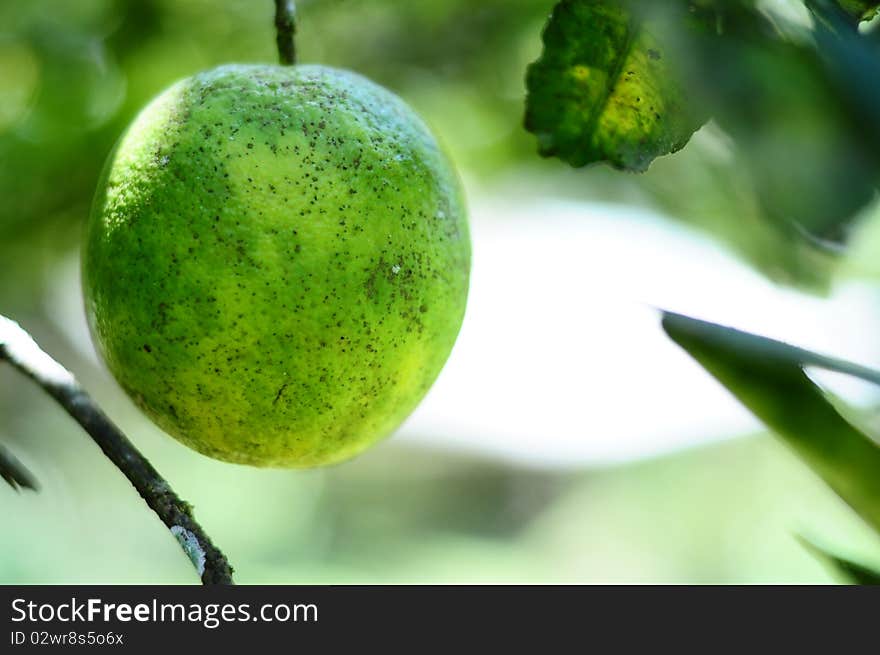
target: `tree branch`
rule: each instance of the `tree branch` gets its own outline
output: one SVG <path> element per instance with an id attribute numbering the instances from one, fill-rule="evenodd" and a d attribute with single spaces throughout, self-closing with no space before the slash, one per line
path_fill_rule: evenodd
<path id="1" fill-rule="evenodd" d="M 180 499 L 162 477 L 84 390 L 70 372 L 41 349 L 25 330 L 12 320 L 0 315 L 0 361 L 7 361 L 38 384 L 51 396 L 82 426 L 104 453 L 129 480 L 147 504 L 170 530 L 194 565 L 204 584 L 233 584 L 232 569 L 223 553 L 215 547 L 193 516 L 191 506 Z M 21 464 L 7 454 L 0 461 L 0 472 L 4 478 L 11 477 L 20 485 L 27 486 L 33 480 Z"/>
<path id="2" fill-rule="evenodd" d="M 294 65 L 296 62 L 296 55 L 294 39 L 296 30 L 295 17 L 295 6 L 293 0 L 275 0 L 275 17 L 274 22 L 276 30 L 276 42 L 281 65 Z"/>

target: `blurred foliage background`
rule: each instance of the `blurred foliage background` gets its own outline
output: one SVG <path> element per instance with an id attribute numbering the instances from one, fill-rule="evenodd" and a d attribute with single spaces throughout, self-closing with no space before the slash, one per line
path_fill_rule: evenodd
<path id="1" fill-rule="evenodd" d="M 390 440 L 353 462 L 327 470 L 302 472 L 249 469 L 207 460 L 170 440 L 138 413 L 86 347 L 77 276 L 79 237 L 101 166 L 113 143 L 141 106 L 171 82 L 205 68 L 231 61 L 276 61 L 271 2 L 251 0 L 37 0 L 0 3 L 0 312 L 19 321 L 44 348 L 69 367 L 182 495 L 196 506 L 197 518 L 234 563 L 241 583 L 620 582 L 827 582 L 835 580 L 794 538 L 798 531 L 845 546 L 863 561 L 880 563 L 880 548 L 868 530 L 783 447 L 761 434 L 614 465 L 574 467 L 522 462 L 444 447 L 443 441 Z M 670 230 L 677 222 L 712 236 L 772 280 L 827 292 L 834 279 L 875 284 L 880 226 L 875 199 L 864 199 L 853 221 L 850 248 L 845 254 L 780 230 L 761 213 L 767 189 L 755 188 L 718 124 L 708 124 L 679 155 L 659 159 L 644 176 L 624 175 L 602 167 L 578 171 L 537 156 L 534 138 L 522 128 L 525 68 L 540 53 L 542 28 L 554 3 L 550 0 L 299 0 L 297 42 L 301 60 L 355 69 L 398 92 L 426 117 L 449 148 L 478 207 L 499 198 L 552 196 L 578 202 L 618 203 L 664 215 Z M 189 562 L 129 485 L 58 407 L 7 367 L 0 367 L 0 438 L 36 473 L 44 488 L 36 495 L 0 487 L 3 528 L 0 543 L 0 583 L 194 582 Z M 806 25 L 799 3 L 775 2 L 769 9 Z M 589 403 L 602 400 L 585 396 L 583 422 L 589 427 Z M 795 127 L 816 130 L 813 113 Z M 793 83 L 784 71 L 772 73 L 777 84 Z"/>

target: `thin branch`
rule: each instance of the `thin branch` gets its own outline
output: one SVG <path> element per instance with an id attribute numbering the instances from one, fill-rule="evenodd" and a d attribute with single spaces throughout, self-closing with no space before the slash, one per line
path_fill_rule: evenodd
<path id="1" fill-rule="evenodd" d="M 281 65 L 294 65 L 296 62 L 296 55 L 294 39 L 296 30 L 295 15 L 295 6 L 293 0 L 275 0 L 275 17 L 274 22 L 276 30 L 276 42 Z"/>
<path id="2" fill-rule="evenodd" d="M 26 331 L 13 321 L 0 314 L 0 361 L 7 361 L 38 384 L 51 396 L 82 426 L 104 453 L 125 475 L 147 504 L 170 530 L 194 565 L 204 584 L 233 584 L 232 569 L 223 553 L 215 547 L 193 516 L 191 506 L 180 499 L 162 477 L 84 390 L 70 372 L 41 349 Z"/>
<path id="3" fill-rule="evenodd" d="M 17 491 L 21 488 L 29 489 L 34 491 L 38 490 L 38 485 L 35 478 L 31 473 L 10 451 L 0 444 L 0 475 L 11 487 Z"/>

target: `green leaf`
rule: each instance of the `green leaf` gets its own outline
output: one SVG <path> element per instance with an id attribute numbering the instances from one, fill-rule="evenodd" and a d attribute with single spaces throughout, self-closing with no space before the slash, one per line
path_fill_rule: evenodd
<path id="1" fill-rule="evenodd" d="M 837 54 L 834 67 L 826 61 L 831 52 L 820 53 L 804 30 L 798 39 L 787 35 L 794 29 L 790 24 L 783 30 L 777 29 L 778 18 L 771 20 L 760 11 L 733 3 L 731 8 L 719 14 L 719 31 L 685 29 L 682 19 L 670 11 L 662 29 L 664 41 L 676 46 L 670 50 L 672 64 L 689 90 L 689 101 L 709 113 L 717 125 L 731 137 L 736 165 L 747 172 L 764 218 L 790 240 L 807 239 L 831 252 L 848 241 L 857 212 L 873 199 L 880 174 L 880 151 L 869 137 L 875 122 L 843 100 Z M 846 77 L 858 74 L 863 96 L 874 92 L 876 75 L 860 61 L 846 64 Z M 840 37 L 839 47 L 855 47 L 861 39 L 852 25 Z"/>
<path id="2" fill-rule="evenodd" d="M 880 8 L 880 2 L 876 2 L 869 0 L 838 0 L 839 6 L 848 14 L 858 21 L 866 21 L 872 19 L 877 13 Z"/>
<path id="3" fill-rule="evenodd" d="M 839 577 L 851 584 L 862 585 L 880 585 L 880 573 L 874 569 L 865 565 L 832 553 L 826 549 L 801 536 L 799 540 L 805 548 L 809 551 L 820 561 L 825 564 Z"/>
<path id="4" fill-rule="evenodd" d="M 841 415 L 819 387 L 810 380 L 803 369 L 808 366 L 839 372 L 880 384 L 880 372 L 734 329 L 672 313 L 664 312 L 662 322 L 663 328 L 672 340 L 682 347 L 753 413 L 793 448 L 831 488 L 874 528 L 880 532 L 880 447 Z"/>
<path id="5" fill-rule="evenodd" d="M 529 67 L 527 78 L 526 127 L 538 137 L 540 153 L 580 166 L 600 161 L 628 171 L 644 171 L 658 156 L 681 148 L 708 116 L 724 137 L 715 141 L 712 157 L 724 168 L 721 194 L 688 185 L 689 181 L 707 177 L 695 150 L 658 162 L 651 170 L 669 168 L 668 161 L 684 160 L 682 173 L 667 181 L 670 191 L 665 211 L 674 216 L 707 216 L 689 221 L 730 225 L 713 230 L 747 251 L 773 279 L 822 287 L 851 235 L 860 210 L 875 199 L 880 173 L 880 150 L 877 146 L 878 52 L 855 28 L 854 21 L 835 5 L 849 29 L 821 52 L 805 27 L 767 13 L 763 4 L 748 0 L 674 0 L 660 4 L 630 0 L 564 0 L 558 3 L 543 34 L 544 48 L 540 59 Z M 639 181 L 648 190 L 662 175 Z M 807 0 L 809 4 L 831 4 L 834 0 Z M 829 40 L 818 28 L 816 41 Z"/>
<path id="6" fill-rule="evenodd" d="M 543 34 L 544 49 L 541 57 L 528 68 L 525 127 L 538 137 L 540 153 L 545 156 L 556 156 L 576 167 L 603 161 L 616 168 L 631 171 L 645 171 L 654 158 L 680 150 L 705 120 L 704 116 L 695 114 L 684 90 L 667 64 L 665 48 L 650 30 L 650 24 L 631 11 L 626 0 L 564 0 L 556 6 Z"/>
<path id="7" fill-rule="evenodd" d="M 846 14 L 830 0 L 806 0 L 806 4 L 814 18 L 814 36 L 829 74 L 834 80 L 836 94 L 852 113 L 852 123 L 857 126 L 858 132 L 865 142 L 865 149 L 875 152 L 880 148 L 880 127 L 875 119 L 880 112 L 880 86 L 876 82 L 880 77 L 880 42 L 860 34 L 857 27 L 849 22 Z M 880 182 L 880 173 L 874 177 L 876 182 Z"/>

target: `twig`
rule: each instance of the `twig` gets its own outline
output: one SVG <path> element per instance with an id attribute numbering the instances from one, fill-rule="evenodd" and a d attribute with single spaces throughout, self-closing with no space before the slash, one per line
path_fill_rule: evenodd
<path id="1" fill-rule="evenodd" d="M 295 6 L 293 0 L 275 0 L 275 17 L 274 22 L 276 30 L 276 40 L 280 63 L 283 65 L 294 65 L 296 62 L 296 55 L 294 39 L 296 30 L 295 15 Z"/>
<path id="2" fill-rule="evenodd" d="M 64 408 L 86 431 L 106 455 L 129 480 L 147 504 L 170 530 L 194 565 L 204 584 L 233 584 L 232 569 L 223 553 L 217 549 L 194 518 L 189 504 L 181 500 L 162 477 L 84 390 L 70 372 L 41 349 L 26 331 L 15 322 L 0 314 L 0 361 L 7 361 L 38 384 Z"/>
<path id="3" fill-rule="evenodd" d="M 38 485 L 34 477 L 30 472 L 10 451 L 0 444 L 0 475 L 11 487 L 17 491 L 21 488 L 29 489 L 34 491 L 38 490 Z"/>

